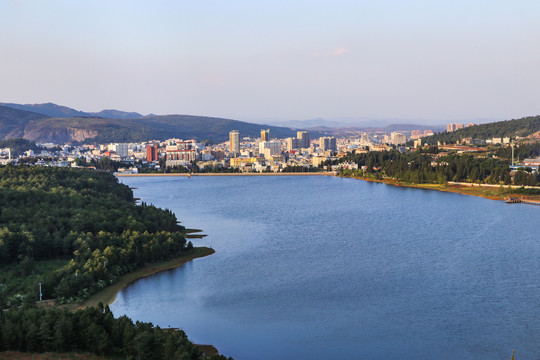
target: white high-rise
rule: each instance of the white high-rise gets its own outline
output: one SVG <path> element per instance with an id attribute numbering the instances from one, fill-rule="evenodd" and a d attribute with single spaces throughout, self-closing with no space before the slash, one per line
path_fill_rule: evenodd
<path id="1" fill-rule="evenodd" d="M 280 141 L 265 141 L 259 143 L 259 152 L 260 154 L 265 156 L 265 158 L 268 158 L 273 155 L 279 155 L 281 152 L 281 145 L 282 145 Z"/>

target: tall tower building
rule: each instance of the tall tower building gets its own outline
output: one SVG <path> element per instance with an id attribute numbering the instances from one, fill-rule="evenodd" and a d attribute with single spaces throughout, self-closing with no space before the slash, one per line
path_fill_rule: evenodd
<path id="1" fill-rule="evenodd" d="M 287 138 L 286 141 L 286 145 L 287 151 L 292 151 L 290 150 L 297 149 L 299 146 L 299 141 L 301 140 L 294 138 Z"/>
<path id="2" fill-rule="evenodd" d="M 270 130 L 268 129 L 264 130 L 261 130 L 261 142 L 270 141 Z"/>
<path id="3" fill-rule="evenodd" d="M 239 131 L 237 130 L 233 130 L 229 132 L 230 152 L 235 154 L 236 155 L 240 153 L 240 142 Z"/>
<path id="4" fill-rule="evenodd" d="M 334 137 L 321 137 L 319 140 L 319 145 L 322 151 L 337 151 L 337 145 L 336 138 Z"/>
<path id="5" fill-rule="evenodd" d="M 146 149 L 147 151 L 147 162 L 151 162 L 157 160 L 158 160 L 158 146 L 157 144 L 153 144 L 153 145 L 148 144 Z"/>
<path id="6" fill-rule="evenodd" d="M 300 148 L 309 148 L 310 146 L 310 140 L 309 133 L 306 131 L 298 131 L 297 133 L 298 145 L 296 145 Z"/>

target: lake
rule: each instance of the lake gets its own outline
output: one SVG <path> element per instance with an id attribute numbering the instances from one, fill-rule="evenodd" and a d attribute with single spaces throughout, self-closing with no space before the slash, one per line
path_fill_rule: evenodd
<path id="1" fill-rule="evenodd" d="M 185 227 L 203 229 L 208 238 L 192 240 L 195 246 L 211 246 L 216 254 L 192 261 L 180 268 L 137 281 L 119 293 L 111 308 L 115 316 L 127 315 L 134 320 L 151 322 L 162 327 L 180 327 L 194 343 L 215 345 L 222 354 L 238 359 L 509 359 L 516 349 L 516 359 L 540 359 L 540 207 L 496 201 L 457 194 L 401 187 L 328 176 L 253 177 L 222 176 L 218 177 L 140 177 L 119 178 L 121 182 L 136 188 L 135 195 L 144 201 L 173 211 Z"/>

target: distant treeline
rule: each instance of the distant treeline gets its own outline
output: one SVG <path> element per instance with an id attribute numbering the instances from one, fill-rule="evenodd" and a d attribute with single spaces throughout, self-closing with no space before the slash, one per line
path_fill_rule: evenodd
<path id="1" fill-rule="evenodd" d="M 453 132 L 443 132 L 423 139 L 429 144 L 436 145 L 439 141 L 442 143 L 455 143 L 459 140 L 464 138 L 483 139 L 490 139 L 494 137 L 509 137 L 514 138 L 517 136 L 527 136 L 540 130 L 540 116 L 534 116 L 518 119 L 477 125 L 457 130 Z"/>
<path id="2" fill-rule="evenodd" d="M 104 356 L 115 358 L 139 360 L 171 360 L 228 359 L 220 355 L 204 356 L 193 343 L 189 341 L 184 331 L 175 331 L 154 327 L 151 323 L 135 322 L 124 316 L 116 319 L 108 307 L 99 306 L 98 308 L 90 308 L 73 312 L 63 309 L 43 309 L 29 308 L 13 309 L 9 311 L 0 311 L 0 351 L 14 350 L 33 353 L 44 352 L 88 352 Z"/>
<path id="3" fill-rule="evenodd" d="M 192 245 L 186 242 L 183 232 L 184 228 L 178 224 L 175 216 L 172 212 L 143 204 L 136 207 L 132 192 L 127 186 L 122 184 L 110 173 L 68 168 L 48 168 L 36 166 L 0 166 L 0 269 L 4 269 L 0 274 L 0 308 L 37 300 L 37 281 L 42 282 L 44 298 L 55 298 L 62 302 L 70 302 L 80 300 L 110 284 L 123 274 L 131 272 L 147 263 L 177 257 L 189 251 Z M 59 259 L 65 260 L 62 267 L 40 275 L 31 287 L 25 282 L 25 276 L 35 275 L 46 262 Z M 15 275 L 22 277 L 21 281 L 12 281 Z"/>
<path id="4" fill-rule="evenodd" d="M 431 155 L 419 152 L 402 153 L 396 150 L 385 152 L 372 152 L 356 154 L 351 153 L 339 160 L 331 161 L 326 164 L 331 165 L 344 161 L 350 161 L 358 164 L 360 170 L 343 170 L 343 175 L 364 176 L 376 179 L 390 178 L 405 182 L 417 184 L 424 183 L 435 183 L 444 184 L 449 181 L 462 182 L 470 182 L 492 184 L 539 185 L 540 185 L 540 177 L 529 171 L 521 170 L 516 173 L 513 182 L 510 173 L 510 169 L 505 161 L 491 157 L 479 158 L 469 155 L 450 155 L 439 157 L 434 165 Z M 360 167 L 366 167 L 363 171 Z"/>

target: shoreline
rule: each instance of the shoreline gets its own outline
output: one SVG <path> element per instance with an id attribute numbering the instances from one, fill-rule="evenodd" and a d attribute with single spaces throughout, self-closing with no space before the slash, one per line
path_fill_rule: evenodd
<path id="1" fill-rule="evenodd" d="M 208 247 L 195 247 L 192 252 L 183 256 L 169 260 L 149 264 L 140 269 L 130 273 L 122 275 L 116 282 L 94 294 L 80 304 L 67 305 L 72 308 L 77 309 L 93 306 L 97 306 L 100 301 L 104 305 L 109 305 L 113 303 L 119 291 L 125 288 L 132 283 L 143 278 L 155 275 L 161 272 L 177 268 L 194 259 L 208 256 L 215 253 L 215 250 Z"/>
<path id="2" fill-rule="evenodd" d="M 129 174 L 115 173 L 114 175 L 118 177 L 150 177 L 157 176 L 155 177 L 178 176 L 182 177 L 203 176 L 334 176 L 333 172 L 292 172 L 288 173 L 145 173 Z"/>
<path id="3" fill-rule="evenodd" d="M 501 201 L 506 199 L 509 195 L 497 193 L 499 189 L 521 188 L 523 186 L 517 185 L 503 185 L 453 182 L 449 182 L 445 185 L 424 183 L 426 184 L 413 184 L 401 182 L 399 180 L 389 179 L 378 180 L 357 176 L 344 176 L 336 175 L 332 172 L 303 172 L 294 173 L 289 173 L 153 173 L 131 174 L 114 174 L 118 177 L 171 177 L 212 176 L 334 176 L 372 182 L 382 183 L 395 186 L 450 192 L 464 195 L 480 197 L 485 199 Z M 534 200 L 540 200 L 540 195 L 524 195 L 516 194 L 513 196 Z M 540 189 L 540 187 L 528 186 L 524 186 L 524 188 L 531 188 Z M 193 235 L 189 237 L 199 237 L 199 235 Z"/>
<path id="4" fill-rule="evenodd" d="M 497 194 L 496 192 L 502 187 L 502 189 L 514 188 L 520 188 L 523 186 L 513 185 L 506 185 L 483 184 L 471 183 L 449 182 L 445 185 L 435 184 L 413 184 L 401 182 L 393 179 L 387 179 L 379 180 L 353 176 L 341 176 L 344 178 L 349 178 L 371 182 L 381 183 L 399 187 L 404 187 L 438 191 L 455 193 L 463 195 L 474 196 L 497 201 L 504 201 L 508 196 L 508 194 Z M 540 196 L 530 195 L 527 196 L 516 194 L 513 196 L 521 196 L 531 199 L 540 199 Z M 539 188 L 537 187 L 525 186 L 525 188 Z"/>
<path id="5" fill-rule="evenodd" d="M 60 307 L 64 307 L 72 311 L 93 306 L 96 307 L 101 302 L 104 306 L 112 304 L 116 298 L 118 292 L 122 290 L 137 280 L 155 275 L 161 272 L 175 269 L 180 267 L 194 259 L 208 256 L 215 253 L 214 249 L 207 247 L 194 247 L 191 253 L 185 255 L 180 257 L 160 262 L 148 264 L 142 268 L 130 273 L 123 275 L 114 283 L 106 287 L 82 302 L 78 304 L 72 304 L 60 305 Z M 193 343 L 201 351 L 207 355 L 219 355 L 219 351 L 215 346 L 208 344 L 197 344 Z M 41 306 L 58 306 L 46 299 Z M 192 232 L 199 232 L 202 230 L 194 229 L 190 229 L 187 233 Z"/>

